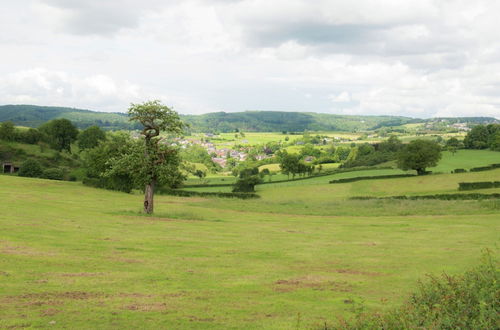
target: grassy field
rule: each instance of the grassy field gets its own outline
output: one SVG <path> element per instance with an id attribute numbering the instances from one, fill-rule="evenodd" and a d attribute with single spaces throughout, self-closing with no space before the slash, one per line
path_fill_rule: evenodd
<path id="1" fill-rule="evenodd" d="M 463 168 L 469 170 L 470 168 L 483 166 L 496 163 L 500 163 L 500 153 L 495 151 L 485 150 L 467 150 L 459 150 L 454 154 L 448 151 L 443 152 L 443 156 L 439 163 L 437 167 L 429 168 L 434 172 L 446 172 L 448 173 L 455 169 L 459 168 Z"/>
<path id="2" fill-rule="evenodd" d="M 367 309 L 381 310 L 398 304 L 426 273 L 458 273 L 476 263 L 482 248 L 498 246 L 500 202 L 496 200 L 482 201 L 402 201 L 380 200 L 354 201 L 346 198 L 358 195 L 386 196 L 396 194 L 417 194 L 455 192 L 459 181 L 500 180 L 499 169 L 493 171 L 332 184 L 318 181 L 314 184 L 264 185 L 258 187 L 259 200 L 244 200 L 157 196 L 155 217 L 140 215 L 142 196 L 88 188 L 76 183 L 31 179 L 0 175 L 0 327 L 117 328 L 205 328 L 288 329 L 319 327 L 333 323 L 339 315 L 349 315 L 353 301 L 364 301 Z M 500 192 L 499 188 L 480 192 Z"/>

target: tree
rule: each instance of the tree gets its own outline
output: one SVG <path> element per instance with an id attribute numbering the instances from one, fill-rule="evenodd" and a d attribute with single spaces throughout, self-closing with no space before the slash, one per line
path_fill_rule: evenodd
<path id="1" fill-rule="evenodd" d="M 126 169 L 120 171 L 116 169 L 111 173 L 113 160 L 120 159 L 132 151 L 134 143 L 129 134 L 123 133 L 114 133 L 109 135 L 107 140 L 101 142 L 95 147 L 91 149 L 85 149 L 81 154 L 86 172 L 86 178 L 98 182 L 97 186 L 108 189 L 129 192 L 134 188 L 134 180 L 131 172 Z"/>
<path id="2" fill-rule="evenodd" d="M 59 151 L 65 150 L 71 153 L 71 143 L 75 141 L 78 135 L 78 131 L 76 127 L 69 120 L 62 118 L 64 119 L 56 119 L 48 122 L 41 126 L 39 129 L 45 136 L 48 141 L 47 142 L 55 149 Z"/>
<path id="3" fill-rule="evenodd" d="M 164 144 L 160 145 L 160 140 L 159 136 L 162 131 L 169 134 L 180 134 L 185 126 L 176 112 L 163 104 L 158 99 L 140 104 L 132 104 L 128 111 L 130 121 L 135 121 L 140 123 L 143 127 L 141 134 L 144 136 L 143 153 L 139 159 L 131 159 L 133 164 L 141 166 L 135 170 L 138 170 L 136 180 L 144 185 L 144 212 L 149 214 L 153 213 L 154 207 L 154 190 L 157 184 L 166 183 L 173 183 L 180 178 L 179 167 L 180 163 L 177 150 Z"/>
<path id="4" fill-rule="evenodd" d="M 0 128 L 0 140 L 11 141 L 15 140 L 15 128 L 13 122 L 10 121 L 6 121 L 1 123 Z"/>
<path id="5" fill-rule="evenodd" d="M 412 141 L 399 152 L 397 157 L 398 167 L 404 170 L 409 170 L 411 169 L 416 170 L 418 175 L 422 175 L 426 173 L 426 168 L 429 167 L 436 166 L 441 157 L 441 148 L 437 142 L 428 140 L 422 140 L 420 139 Z"/>
<path id="6" fill-rule="evenodd" d="M 41 165 L 37 160 L 33 159 L 29 159 L 25 161 L 22 164 L 18 173 L 19 176 L 26 177 L 39 177 L 43 174 L 43 170 Z"/>
<path id="7" fill-rule="evenodd" d="M 194 173 L 194 175 L 198 177 L 201 181 L 206 175 L 206 172 L 203 171 L 199 169 L 197 169 Z"/>
<path id="8" fill-rule="evenodd" d="M 80 133 L 78 137 L 78 146 L 81 150 L 88 149 L 96 147 L 99 143 L 101 141 L 106 139 L 106 135 L 104 131 L 100 128 L 99 127 L 94 125 L 94 126 L 89 127 Z"/>

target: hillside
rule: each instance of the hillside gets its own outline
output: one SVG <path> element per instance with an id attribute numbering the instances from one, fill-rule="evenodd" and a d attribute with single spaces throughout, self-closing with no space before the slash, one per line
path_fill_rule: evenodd
<path id="1" fill-rule="evenodd" d="M 26 105 L 5 105 L 0 107 L 0 121 L 11 121 L 20 126 L 37 127 L 46 122 L 58 118 L 65 118 L 71 120 L 74 124 L 80 128 L 85 128 L 89 126 L 96 125 L 108 129 L 127 129 L 131 128 L 126 114 L 122 113 L 113 113 L 99 112 L 74 108 Z"/>
<path id="2" fill-rule="evenodd" d="M 220 112 L 197 115 L 181 115 L 182 119 L 189 124 L 191 132 L 233 132 L 238 130 L 249 132 L 276 132 L 285 131 L 289 132 L 316 131 L 355 131 L 376 129 L 381 127 L 398 126 L 410 123 L 422 123 L 435 121 L 438 119 L 420 119 L 397 116 L 357 116 L 302 112 L 258 111 L 233 112 L 232 113 Z M 66 118 L 74 122 L 80 129 L 93 125 L 97 125 L 105 129 L 130 129 L 135 127 L 128 122 L 127 114 L 121 113 L 111 113 L 60 107 L 49 107 L 30 105 L 5 105 L 0 107 L 0 121 L 12 121 L 17 125 L 31 127 L 37 127 L 47 121 L 57 118 Z M 439 118 L 439 120 L 454 123 L 458 121 L 468 123 L 483 123 L 496 122 L 495 118 L 485 117 L 469 117 L 465 118 Z"/>

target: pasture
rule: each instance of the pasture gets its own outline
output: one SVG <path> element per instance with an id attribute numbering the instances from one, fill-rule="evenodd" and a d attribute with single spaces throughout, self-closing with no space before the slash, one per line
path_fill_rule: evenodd
<path id="1" fill-rule="evenodd" d="M 290 329 L 318 327 L 334 323 L 337 316 L 350 314 L 357 302 L 363 302 L 369 310 L 383 310 L 398 304 L 426 273 L 458 273 L 477 263 L 482 248 L 498 246 L 500 204 L 498 200 L 471 201 L 413 200 L 348 200 L 353 196 L 381 196 L 456 192 L 458 182 L 500 180 L 500 168 L 492 171 L 329 184 L 326 178 L 257 186 L 261 199 L 249 200 L 156 196 L 156 215 L 148 217 L 140 213 L 142 196 L 89 188 L 78 184 L 0 175 L 0 327 L 121 328 L 200 328 Z M 479 192 L 500 192 L 499 188 Z"/>

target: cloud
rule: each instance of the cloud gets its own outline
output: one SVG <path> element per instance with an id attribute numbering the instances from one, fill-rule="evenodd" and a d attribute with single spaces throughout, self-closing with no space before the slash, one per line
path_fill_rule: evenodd
<path id="1" fill-rule="evenodd" d="M 129 29 L 137 27 L 142 16 L 149 11 L 153 11 L 159 7 L 163 2 L 159 0 L 145 0 L 141 1 L 129 0 L 87 0 L 83 1 L 77 0 L 39 0 L 34 7 L 35 11 L 47 17 L 46 21 L 59 31 L 79 35 L 102 35 L 109 36 L 117 33 L 124 29 Z"/>
<path id="2" fill-rule="evenodd" d="M 0 102 L 58 104 L 103 110 L 123 111 L 130 103 L 158 97 L 185 114 L 212 111 L 240 111 L 248 109 L 291 110 L 339 113 L 392 114 L 425 117 L 437 115 L 487 115 L 500 117 L 500 46 L 498 38 L 500 2 L 451 0 L 362 0 L 352 1 L 330 0 L 221 0 L 145 1 L 125 0 L 29 0 L 21 2 L 11 2 L 3 6 L 0 18 L 7 33 L 0 36 L 3 60 L 0 64 Z"/>
<path id="3" fill-rule="evenodd" d="M 0 78 L 0 103 L 9 104 L 47 104 L 74 107 L 93 108 L 99 108 L 102 110 L 116 110 L 116 106 L 122 106 L 124 111 L 129 103 L 139 99 L 142 94 L 140 87 L 127 81 L 118 82 L 107 76 L 98 74 L 85 77 L 79 77 L 73 76 L 65 72 L 53 71 L 42 68 L 38 68 L 16 72 Z"/>

